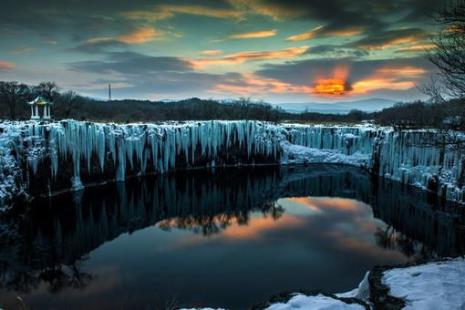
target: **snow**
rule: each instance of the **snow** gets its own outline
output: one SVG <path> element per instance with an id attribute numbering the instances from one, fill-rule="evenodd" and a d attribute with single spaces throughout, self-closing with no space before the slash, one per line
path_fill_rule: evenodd
<path id="1" fill-rule="evenodd" d="M 385 272 L 382 280 L 384 284 L 388 286 L 390 290 L 389 295 L 403 299 L 406 303 L 405 310 L 414 309 L 432 310 L 441 309 L 465 309 L 465 261 L 462 257 L 447 261 L 436 262 L 405 268 L 396 268 Z"/>
<path id="2" fill-rule="evenodd" d="M 369 168 L 371 158 L 371 154 L 365 154 L 357 152 L 350 155 L 343 154 L 336 150 L 329 150 L 305 147 L 304 146 L 292 144 L 287 141 L 284 141 L 280 144 L 283 150 L 284 156 L 282 160 L 282 164 L 306 164 L 315 163 L 338 164 L 343 164 Z"/>
<path id="3" fill-rule="evenodd" d="M 269 306 L 266 310 L 280 310 L 303 309 L 326 310 L 335 309 L 333 310 L 348 309 L 359 310 L 365 309 L 362 305 L 358 304 L 349 304 L 337 299 L 327 296 L 320 294 L 313 296 L 308 296 L 301 294 L 297 294 L 288 301 L 289 302 L 283 303 L 276 303 Z"/>
<path id="4" fill-rule="evenodd" d="M 283 124 L 254 121 L 211 121 L 119 124 L 109 123 L 99 123 L 65 120 L 66 121 L 41 123 L 36 121 L 10 122 L 6 121 L 0 122 L 0 201 L 10 199 L 23 190 L 27 192 L 31 179 L 40 172 L 42 177 L 48 170 L 48 183 L 44 186 L 53 187 L 53 182 L 65 170 L 72 174 L 69 178 L 70 190 L 78 190 L 86 186 L 82 176 L 103 177 L 123 182 L 129 173 L 136 175 L 144 175 L 148 173 L 163 173 L 178 167 L 221 166 L 227 162 L 234 165 L 267 163 L 290 164 L 328 163 L 351 165 L 369 170 L 376 174 L 425 189 L 436 183 L 435 191 L 449 200 L 465 202 L 465 189 L 460 180 L 465 174 L 465 153 L 450 147 L 441 148 L 422 145 L 423 141 L 430 141 L 437 133 L 424 130 L 408 130 L 399 132 L 387 127 L 377 127 L 367 124 L 351 126 Z"/>

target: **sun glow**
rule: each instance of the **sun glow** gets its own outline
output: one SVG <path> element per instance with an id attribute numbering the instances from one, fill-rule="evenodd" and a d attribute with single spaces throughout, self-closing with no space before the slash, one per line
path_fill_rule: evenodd
<path id="1" fill-rule="evenodd" d="M 334 69 L 331 77 L 318 77 L 315 82 L 313 88 L 313 93 L 322 96 L 343 96 L 347 94 L 352 91 L 352 87 L 350 82 L 348 80 L 348 67 L 344 66 L 339 66 Z"/>

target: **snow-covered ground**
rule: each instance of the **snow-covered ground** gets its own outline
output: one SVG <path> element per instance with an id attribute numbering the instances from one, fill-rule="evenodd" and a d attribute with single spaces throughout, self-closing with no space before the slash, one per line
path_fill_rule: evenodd
<path id="1" fill-rule="evenodd" d="M 428 310 L 446 309 L 453 310 L 465 309 L 465 261 L 462 257 L 453 260 L 436 262 L 405 268 L 397 268 L 386 271 L 382 279 L 383 284 L 389 286 L 389 295 L 403 299 L 405 303 L 404 309 L 409 310 L 417 309 Z"/>
<path id="2" fill-rule="evenodd" d="M 57 178 L 71 190 L 81 189 L 88 181 L 102 178 L 123 181 L 128 174 L 141 175 L 148 173 L 161 173 L 176 168 L 182 167 L 254 164 L 268 163 L 285 164 L 317 163 L 344 164 L 365 168 L 376 174 L 425 189 L 432 189 L 447 199 L 464 202 L 465 153 L 452 147 L 428 145 L 438 133 L 422 130 L 395 131 L 391 128 L 368 125 L 351 126 L 279 124 L 255 121 L 216 121 L 122 124 L 67 121 L 43 123 L 33 121 L 13 122 L 0 122 L 0 200 L 7 200 L 23 189 L 27 192 L 39 172 L 44 192 L 49 193 L 55 190 Z"/>
<path id="3" fill-rule="evenodd" d="M 357 303 L 348 303 L 341 300 L 320 294 L 313 296 L 306 296 L 302 294 L 297 294 L 288 301 L 284 303 L 277 303 L 273 304 L 266 308 L 268 310 L 282 310 L 303 309 L 326 310 L 335 309 L 346 310 L 362 310 L 366 309 L 364 306 Z"/>

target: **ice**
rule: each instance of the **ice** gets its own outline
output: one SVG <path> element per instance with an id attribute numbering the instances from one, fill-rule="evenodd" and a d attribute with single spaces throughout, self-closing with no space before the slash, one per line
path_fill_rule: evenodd
<path id="1" fill-rule="evenodd" d="M 89 179 L 99 179 L 124 181 L 128 175 L 143 175 L 149 173 L 162 173 L 181 167 L 220 166 L 226 163 L 234 165 L 267 163 L 286 164 L 332 163 L 357 166 L 387 178 L 394 179 L 406 184 L 432 190 L 449 200 L 464 202 L 465 166 L 465 154 L 456 148 L 426 145 L 425 141 L 433 140 L 440 133 L 430 130 L 407 130 L 400 132 L 388 127 L 378 127 L 370 125 L 358 125 L 350 126 L 283 124 L 255 121 L 211 121 L 119 124 L 64 120 L 66 121 L 42 123 L 35 121 L 12 122 L 6 121 L 0 122 L 0 199 L 9 199 L 22 190 L 27 191 L 31 181 L 39 175 L 47 182 L 43 187 L 53 188 L 55 180 L 62 179 L 65 170 L 72 191 L 86 185 Z"/>

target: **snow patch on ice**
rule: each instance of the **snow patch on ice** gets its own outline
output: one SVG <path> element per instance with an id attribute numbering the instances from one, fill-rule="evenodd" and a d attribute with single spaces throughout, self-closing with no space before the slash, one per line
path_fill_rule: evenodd
<path id="1" fill-rule="evenodd" d="M 313 296 L 307 296 L 302 294 L 298 294 L 293 297 L 286 303 L 276 303 L 269 306 L 266 310 L 283 310 L 300 309 L 331 310 L 349 309 L 354 310 L 365 309 L 362 305 L 358 304 L 349 304 L 337 299 L 327 296 L 320 294 Z"/>
<path id="2" fill-rule="evenodd" d="M 403 299 L 406 303 L 405 310 L 416 309 L 432 310 L 441 309 L 465 309 L 465 259 L 461 258 L 452 260 L 439 262 L 435 262 L 411 267 L 391 269 L 385 272 L 381 281 L 390 288 L 389 295 Z"/>

